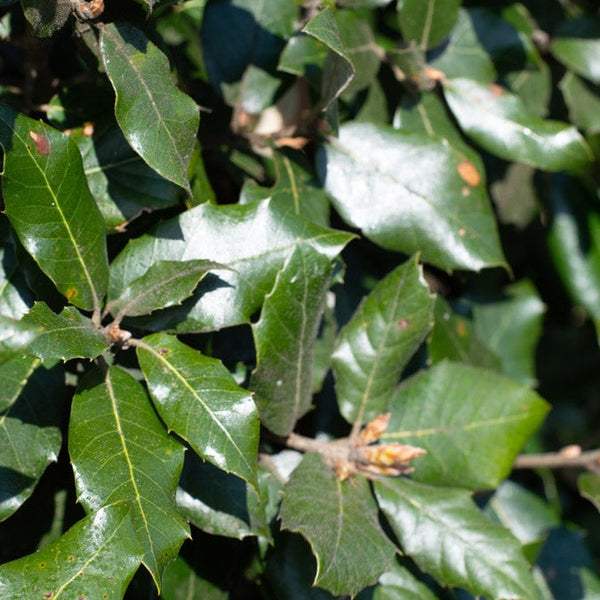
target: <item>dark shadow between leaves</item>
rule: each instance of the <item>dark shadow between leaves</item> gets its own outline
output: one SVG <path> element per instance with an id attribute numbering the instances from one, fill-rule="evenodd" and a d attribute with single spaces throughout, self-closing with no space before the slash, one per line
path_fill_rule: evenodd
<path id="1" fill-rule="evenodd" d="M 0 465 L 0 506 L 1 506 L 8 501 L 15 498 L 32 487 L 37 480 L 33 478 L 6 467 Z"/>

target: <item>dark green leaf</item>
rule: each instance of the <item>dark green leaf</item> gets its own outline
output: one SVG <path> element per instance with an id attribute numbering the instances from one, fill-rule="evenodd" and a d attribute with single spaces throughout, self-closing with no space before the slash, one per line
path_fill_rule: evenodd
<path id="1" fill-rule="evenodd" d="M 125 502 L 107 506 L 79 521 L 64 534 L 59 540 L 37 552 L 0 566 L 0 598 L 27 600 L 49 599 L 64 600 L 107 598 L 118 600 L 123 598 L 128 585 L 139 565 L 143 554 L 140 550 L 130 518 L 130 508 Z"/>
<path id="2" fill-rule="evenodd" d="M 158 333 L 145 338 L 137 350 L 138 358 L 159 414 L 169 429 L 187 441 L 198 454 L 222 469 L 236 474 L 256 486 L 256 461 L 259 427 L 257 410 L 250 393 L 237 386 L 230 374 L 220 361 L 203 355 L 169 335 Z"/>
<path id="3" fill-rule="evenodd" d="M 483 167 L 475 152 L 467 154 L 443 143 L 441 138 L 421 134 L 400 132 L 387 127 L 364 123 L 350 123 L 340 128 L 340 137 L 325 146 L 319 158 L 321 176 L 337 210 L 348 223 L 361 229 L 366 237 L 386 248 L 412 254 L 420 251 L 424 260 L 446 269 L 459 268 L 478 270 L 486 266 L 505 264 L 485 188 Z"/>
<path id="4" fill-rule="evenodd" d="M 324 464 L 318 454 L 310 453 L 304 457 L 286 485 L 280 513 L 283 528 L 301 533 L 309 542 L 317 560 L 317 571 L 313 583 L 337 595 L 354 595 L 368 585 L 373 584 L 390 565 L 395 553 L 394 545 L 388 540 L 379 524 L 376 504 L 367 481 L 363 478 L 342 482 L 338 480 L 331 468 Z"/>
<path id="5" fill-rule="evenodd" d="M 559 87 L 563 95 L 566 104 L 569 110 L 569 115 L 572 121 L 580 128 L 584 130 L 589 134 L 595 134 L 600 133 L 600 92 L 598 88 L 589 84 L 571 72 L 567 72 L 560 82 Z"/>
<path id="6" fill-rule="evenodd" d="M 525 228 L 540 211 L 540 207 L 536 185 L 536 168 L 520 163 L 509 163 L 504 178 L 493 182 L 489 188 L 501 223 L 513 225 L 520 229 Z"/>
<path id="7" fill-rule="evenodd" d="M 597 473 L 588 472 L 580 475 L 577 480 L 577 485 L 581 495 L 588 499 L 600 511 L 600 477 Z"/>
<path id="8" fill-rule="evenodd" d="M 224 266 L 211 261 L 203 260 L 171 261 L 166 260 L 153 263 L 143 275 L 133 281 L 116 297 L 108 296 L 106 310 L 120 318 L 124 316 L 138 316 L 148 314 L 156 310 L 182 304 L 183 300 L 190 296 L 199 283 L 209 271 Z"/>
<path id="9" fill-rule="evenodd" d="M 30 311 L 25 320 L 42 330 L 28 349 L 29 353 L 46 361 L 58 359 L 65 361 L 77 358 L 95 358 L 109 348 L 106 337 L 92 322 L 89 318 L 84 316 L 75 307 L 67 307 L 59 314 L 54 313 L 44 302 L 37 302 Z"/>
<path id="10" fill-rule="evenodd" d="M 330 258 L 338 254 L 352 237 L 348 234 L 320 227 L 296 216 L 285 207 L 271 200 L 247 205 L 233 205 L 217 206 L 204 204 L 160 225 L 149 234 L 132 241 L 111 265 L 110 297 L 119 297 L 124 289 L 148 270 L 149 266 L 158 260 L 182 260 L 199 259 L 214 260 L 226 265 L 231 269 L 215 271 L 201 282 L 192 298 L 181 307 L 157 313 L 151 322 L 152 328 L 177 328 L 182 331 L 204 331 L 247 322 L 260 306 L 265 295 L 271 290 L 277 274 L 296 245 L 305 243 L 311 245 Z"/>
<path id="11" fill-rule="evenodd" d="M 432 327 L 434 299 L 430 294 L 417 259 L 413 258 L 397 268 L 380 281 L 339 334 L 333 357 L 333 364 L 338 402 L 342 415 L 351 423 L 364 424 L 387 410 L 403 370 Z"/>
<path id="12" fill-rule="evenodd" d="M 355 71 L 350 57 L 340 37 L 332 9 L 327 5 L 303 27 L 302 31 L 320 41 L 328 47 L 329 53 L 324 64 L 321 91 L 321 104 L 323 109 L 327 108 L 347 87 L 354 76 Z"/>
<path id="13" fill-rule="evenodd" d="M 279 59 L 278 70 L 295 75 L 306 77 L 309 82 L 316 87 L 321 80 L 322 73 L 328 53 L 327 46 L 314 37 L 304 33 L 301 33 L 290 38 L 282 52 Z"/>
<path id="14" fill-rule="evenodd" d="M 49 37 L 62 28 L 71 13 L 73 3 L 69 0 L 21 0 L 24 15 L 32 26 L 36 35 L 42 37 Z"/>
<path id="15" fill-rule="evenodd" d="M 0 403 L 0 522 L 11 515 L 28 498 L 41 475 L 49 464 L 57 460 L 61 444 L 61 424 L 63 417 L 62 411 L 64 394 L 62 373 L 58 370 L 48 370 L 40 366 L 40 360 L 34 357 L 20 356 L 0 366 L 0 385 L 2 392 Z"/>
<path id="16" fill-rule="evenodd" d="M 440 44 L 448 35 L 455 25 L 458 17 L 458 10 L 461 4 L 460 0 L 400 0 L 397 6 L 399 21 L 406 42 L 415 42 L 424 50 Z"/>
<path id="17" fill-rule="evenodd" d="M 565 176 L 554 176 L 549 192 L 549 210 L 550 222 L 548 232 L 548 245 L 553 258 L 555 267 L 574 302 L 583 307 L 596 322 L 600 324 L 600 216 L 595 206 L 595 201 L 579 181 Z"/>
<path id="18" fill-rule="evenodd" d="M 0 106 L 0 142 L 5 150 L 2 186 L 6 212 L 23 245 L 71 303 L 86 310 L 97 308 L 106 290 L 108 278 L 108 266 L 102 217 L 90 193 L 83 171 L 81 157 L 76 145 L 66 136 L 42 123 L 18 114 L 6 106 Z"/>
<path id="19" fill-rule="evenodd" d="M 550 47 L 553 56 L 563 63 L 571 70 L 596 83 L 600 83 L 600 18 L 587 16 L 564 22 L 557 32 Z"/>
<path id="20" fill-rule="evenodd" d="M 528 565 L 515 538 L 505 529 L 490 522 L 479 510 L 472 501 L 469 493 L 464 490 L 436 487 L 400 478 L 388 479 L 376 481 L 374 487 L 379 503 L 402 547 L 417 563 L 422 569 L 434 575 L 442 584 L 461 587 L 493 599 L 504 600 L 508 599 L 529 600 L 536 597 L 535 587 Z"/>
<path id="21" fill-rule="evenodd" d="M 175 183 L 191 193 L 187 170 L 199 123 L 198 108 L 192 99 L 177 88 L 173 79 L 167 58 L 142 32 L 129 24 L 112 24 L 104 26 L 101 31 L 100 46 L 104 66 L 116 93 L 115 113 L 118 123 L 131 147 L 144 159 L 148 165 L 166 179 Z"/>
<path id="22" fill-rule="evenodd" d="M 275 517 L 279 507 L 281 483 L 271 474 L 260 467 L 258 471 L 258 498 L 255 490 L 239 478 L 227 473 L 202 460 L 192 453 L 188 452 L 176 496 L 179 511 L 198 528 L 213 535 L 225 536 L 240 539 L 259 535 L 272 542 L 269 526 L 271 520 Z"/>
<path id="23" fill-rule="evenodd" d="M 200 577 L 194 570 L 181 556 L 179 556 L 165 568 L 163 579 L 163 588 L 161 594 L 161 600 L 228 600 L 229 594 L 208 581 Z"/>
<path id="24" fill-rule="evenodd" d="M 143 212 L 166 208 L 177 204 L 182 191 L 177 186 L 162 177 L 148 166 L 133 150 L 123 136 L 122 131 L 112 124 L 95 131 L 93 135 L 83 135 L 82 130 L 76 130 L 70 135 L 78 145 L 83 159 L 84 170 L 91 191 L 103 215 L 106 226 L 109 230 L 121 231 L 128 222 L 134 219 Z"/>
<path id="25" fill-rule="evenodd" d="M 0 315 L 0 365 L 12 359 L 30 345 L 33 341 L 41 332 L 41 328 L 24 318 L 19 321 Z"/>
<path id="26" fill-rule="evenodd" d="M 398 390 L 390 409 L 392 414 L 388 428 L 381 438 L 385 442 L 394 441 L 426 448 L 427 454 L 415 460 L 415 478 L 430 483 L 476 489 L 496 487 L 509 473 L 515 457 L 529 437 L 541 423 L 549 406 L 534 392 L 527 387 L 488 371 L 458 363 L 443 362 L 411 378 Z"/>
<path id="27" fill-rule="evenodd" d="M 468 79 L 444 80 L 444 93 L 449 106 L 463 130 L 477 143 L 490 152 L 507 160 L 514 160 L 546 170 L 582 170 L 590 163 L 591 153 L 585 141 L 573 126 L 557 121 L 544 120 L 528 112 L 520 99 L 505 89 L 495 84 L 487 85 Z"/>
<path id="28" fill-rule="evenodd" d="M 480 338 L 491 351 L 502 360 L 502 373 L 526 385 L 532 386 L 536 383 L 535 370 L 535 352 L 542 330 L 542 324 L 546 308 L 530 281 L 523 279 L 518 282 L 505 288 L 505 297 L 499 301 L 477 304 L 473 307 L 476 329 Z"/>
<path id="29" fill-rule="evenodd" d="M 174 494 L 183 463 L 184 447 L 169 437 L 155 413 L 140 383 L 118 367 L 111 367 L 104 373 L 96 369 L 82 380 L 73 399 L 69 429 L 69 451 L 75 475 L 78 498 L 88 513 L 120 500 L 128 501 L 132 508 L 131 516 L 137 537 L 143 550 L 143 564 L 148 568 L 159 590 L 162 571 L 165 565 L 176 556 L 183 541 L 189 534 L 188 526 L 175 507 Z"/>
<path id="30" fill-rule="evenodd" d="M 391 570 L 383 574 L 373 592 L 372 600 L 436 600 L 436 597 L 430 589 L 414 577 L 409 570 L 397 563 L 396 562 Z M 358 599 L 362 600 L 362 594 Z M 371 597 L 365 596 L 365 600 Z"/>
<path id="31" fill-rule="evenodd" d="M 250 380 L 250 388 L 254 393 L 261 420 L 261 424 L 279 436 L 285 437 L 291 432 L 297 421 L 310 409 L 313 387 L 312 369 L 313 365 L 313 350 L 325 304 L 325 296 L 328 290 L 332 268 L 331 260 L 308 245 L 297 246 L 279 272 L 272 290 L 265 298 L 259 322 L 252 325 L 257 355 L 257 365 Z"/>
<path id="32" fill-rule="evenodd" d="M 0 272 L 0 316 L 6 317 L 16 320 L 20 320 L 29 310 L 33 302 L 33 294 L 29 289 L 23 271 L 23 266 L 18 263 L 14 246 L 10 242 L 0 246 L 0 264 L 2 264 L 2 269 Z"/>

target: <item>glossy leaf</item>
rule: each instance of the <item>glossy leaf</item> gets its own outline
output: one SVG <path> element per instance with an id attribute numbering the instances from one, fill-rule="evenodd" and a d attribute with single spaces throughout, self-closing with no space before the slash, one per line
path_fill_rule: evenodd
<path id="1" fill-rule="evenodd" d="M 180 304 L 190 296 L 199 283 L 210 270 L 224 266 L 207 260 L 167 261 L 154 262 L 144 274 L 130 283 L 121 293 L 118 297 L 112 298 L 109 294 L 106 309 L 114 315 L 125 316 L 138 316 L 148 314 L 156 310 Z"/>
<path id="2" fill-rule="evenodd" d="M 106 290 L 108 279 L 108 264 L 105 243 L 105 234 L 101 216 L 87 185 L 82 167 L 81 157 L 76 145 L 67 137 L 41 122 L 19 115 L 7 106 L 0 106 L 0 142 L 5 150 L 2 186 L 6 214 L 24 246 L 43 270 L 72 304 L 87 310 L 97 307 Z"/>
<path id="3" fill-rule="evenodd" d="M 338 402 L 342 415 L 350 422 L 366 423 L 387 410 L 403 370 L 427 335 L 432 325 L 434 299 L 430 294 L 417 261 L 413 258 L 397 268 L 380 281 L 359 307 L 350 321 L 340 331 L 333 357 L 333 364 Z"/>
<path id="4" fill-rule="evenodd" d="M 24 15 L 31 25 L 36 35 L 42 37 L 49 37 L 64 26 L 72 11 L 72 2 L 69 0 L 53 0 L 51 3 L 46 0 L 21 0 Z"/>
<path id="5" fill-rule="evenodd" d="M 397 563 L 395 563 L 392 569 L 383 574 L 379 580 L 378 584 L 373 591 L 372 600 L 435 600 L 436 596 L 429 589 L 426 585 L 418 580 L 408 569 Z M 357 599 L 362 600 L 362 594 Z M 369 597 L 365 593 L 365 600 Z"/>
<path id="6" fill-rule="evenodd" d="M 230 374 L 220 361 L 203 355 L 169 335 L 160 333 L 146 337 L 137 349 L 138 358 L 157 410 L 168 429 L 186 440 L 199 455 L 224 470 L 231 472 L 256 485 L 256 459 L 258 443 L 258 414 L 251 395 L 236 385 Z"/>
<path id="7" fill-rule="evenodd" d="M 302 30 L 327 46 L 329 52 L 324 65 L 321 90 L 321 105 L 324 110 L 346 89 L 354 76 L 355 71 L 350 57 L 340 38 L 333 12 L 331 7 L 327 6 L 305 24 Z"/>
<path id="8" fill-rule="evenodd" d="M 595 83 L 600 83 L 600 68 L 599 64 L 600 54 L 600 19 L 586 16 L 563 23 L 557 31 L 550 47 L 553 56 L 563 63 L 570 70 L 585 77 Z"/>
<path id="9" fill-rule="evenodd" d="M 139 566 L 142 556 L 130 518 L 130 508 L 125 502 L 107 506 L 90 515 L 73 525 L 59 540 L 37 552 L 0 566 L 0 597 L 27 600 L 46 598 L 53 600 L 107 598 L 122 599 L 129 583 Z"/>
<path id="10" fill-rule="evenodd" d="M 169 437 L 155 413 L 140 383 L 118 367 L 111 367 L 104 373 L 99 369 L 93 371 L 82 380 L 73 399 L 69 429 L 69 452 L 73 467 L 79 501 L 89 513 L 117 501 L 127 501 L 132 507 L 131 515 L 137 538 L 143 550 L 143 564 L 148 568 L 159 590 L 162 571 L 165 565 L 176 556 L 183 541 L 189 534 L 188 526 L 175 508 L 174 494 L 183 463 L 184 447 Z"/>
<path id="11" fill-rule="evenodd" d="M 0 316 L 0 365 L 12 359 L 23 352 L 41 332 L 41 328 L 24 318 L 18 321 L 8 317 Z"/>
<path id="12" fill-rule="evenodd" d="M 165 568 L 163 580 L 163 586 L 161 597 L 164 600 L 226 600 L 230 597 L 227 592 L 220 589 L 215 585 L 209 581 L 200 577 L 188 563 L 180 556 L 179 556 Z"/>
<path id="13" fill-rule="evenodd" d="M 392 415 L 387 429 L 381 437 L 381 441 L 408 444 L 426 449 L 428 453 L 415 461 L 415 478 L 424 482 L 472 489 L 493 488 L 510 472 L 514 459 L 526 441 L 544 419 L 548 406 L 538 395 L 527 387 L 488 371 L 458 363 L 443 362 L 409 379 L 399 389 L 390 407 Z"/>
<path id="14" fill-rule="evenodd" d="M 285 487 L 280 514 L 283 528 L 301 533 L 309 542 L 317 560 L 317 570 L 313 584 L 327 590 L 336 595 L 354 595 L 368 585 L 373 584 L 390 565 L 395 553 L 394 545 L 388 540 L 379 524 L 376 504 L 372 496 L 368 482 L 364 478 L 342 482 L 338 480 L 331 468 L 325 465 L 317 454 L 309 453 L 302 460 Z"/>
<path id="15" fill-rule="evenodd" d="M 258 497 L 255 490 L 239 478 L 225 472 L 202 460 L 196 455 L 188 452 L 176 496 L 178 508 L 182 514 L 201 530 L 210 534 L 235 538 L 240 540 L 250 536 L 260 536 L 272 542 L 270 522 L 275 517 L 279 507 L 281 483 L 273 475 L 261 468 L 258 469 Z"/>
<path id="16" fill-rule="evenodd" d="M 472 501 L 469 493 L 465 490 L 436 487 L 400 478 L 388 478 L 374 483 L 375 492 L 381 508 L 404 550 L 413 558 L 420 568 L 432 574 L 443 584 L 465 588 L 476 595 L 480 594 L 492 599 L 504 600 L 509 599 L 528 600 L 537 596 L 528 564 L 523 555 L 516 539 L 505 529 L 490 522 L 479 510 Z"/>
<path id="17" fill-rule="evenodd" d="M 115 112 L 118 123 L 131 147 L 141 156 L 148 165 L 166 179 L 175 183 L 191 193 L 187 172 L 189 160 L 193 149 L 199 122 L 198 108 L 192 99 L 177 88 L 174 82 L 166 56 L 137 29 L 129 24 L 112 24 L 104 26 L 101 31 L 100 46 L 103 63 L 116 93 Z"/>
<path id="18" fill-rule="evenodd" d="M 179 188 L 150 168 L 129 145 L 118 127 L 112 123 L 107 126 L 98 128 L 90 135 L 80 129 L 72 132 L 71 137 L 77 144 L 82 155 L 84 169 L 90 189 L 103 216 L 107 229 L 114 231 L 122 231 L 128 222 L 136 218 L 142 213 L 177 205 L 181 192 Z"/>
<path id="19" fill-rule="evenodd" d="M 0 245 L 0 263 L 3 267 L 0 273 L 0 316 L 6 317 L 16 320 L 20 320 L 29 310 L 33 302 L 33 293 L 29 290 L 23 270 L 23 265 L 19 264 L 14 246 L 10 243 Z"/>
<path id="20" fill-rule="evenodd" d="M 444 94 L 450 108 L 462 129 L 480 146 L 503 159 L 517 161 L 550 171 L 561 170 L 580 170 L 586 167 L 591 159 L 591 153 L 585 141 L 573 126 L 557 121 L 544 120 L 528 112 L 519 98 L 496 84 L 486 85 L 470 79 L 453 79 L 444 81 Z"/>
<path id="21" fill-rule="evenodd" d="M 331 260 L 309 245 L 296 247 L 278 274 L 273 289 L 265 298 L 259 321 L 252 325 L 257 355 L 257 365 L 252 375 L 249 387 L 254 393 L 262 425 L 283 438 L 291 432 L 299 418 L 305 414 L 311 406 L 313 387 L 313 351 L 325 304 L 325 296 L 328 290 L 332 268 Z"/>
<path id="22" fill-rule="evenodd" d="M 216 270 L 201 282 L 192 298 L 181 307 L 163 311 L 152 318 L 150 323 L 153 328 L 187 331 L 204 331 L 247 322 L 272 287 L 278 272 L 296 245 L 306 243 L 332 259 L 352 237 L 348 234 L 317 226 L 293 214 L 285 207 L 271 201 L 249 204 L 223 206 L 201 205 L 161 224 L 149 233 L 131 242 L 111 265 L 110 297 L 118 297 L 131 282 L 144 274 L 152 263 L 158 260 L 187 260 L 198 259 L 215 260 L 230 268 L 226 270 Z"/>
<path id="23" fill-rule="evenodd" d="M 44 302 L 37 302 L 30 311 L 25 320 L 42 330 L 28 349 L 28 353 L 32 354 L 46 361 L 58 359 L 64 361 L 76 358 L 95 358 L 109 348 L 106 337 L 92 322 L 89 318 L 83 315 L 73 307 L 67 307 L 59 314 L 54 313 Z"/>
<path id="24" fill-rule="evenodd" d="M 61 372 L 57 370 L 48 370 L 40 366 L 40 359 L 28 356 L 19 356 L 0 366 L 0 386 L 3 391 L 0 402 L 0 521 L 4 520 L 19 508 L 32 492 L 39 478 L 50 463 L 57 460 L 61 444 L 61 425 L 63 418 L 62 412 L 64 393 Z"/>
<path id="25" fill-rule="evenodd" d="M 406 42 L 415 42 L 424 50 L 440 44 L 448 35 L 453 28 L 458 17 L 458 10 L 460 6 L 460 0 L 414 0 L 401 0 L 397 6 L 399 21 Z"/>
<path id="26" fill-rule="evenodd" d="M 360 228 L 365 236 L 385 248 L 406 253 L 420 252 L 424 260 L 446 269 L 459 268 L 478 270 L 486 266 L 500 265 L 504 262 L 490 206 L 485 192 L 483 167 L 474 153 L 466 154 L 441 142 L 441 138 L 421 134 L 400 132 L 387 127 L 370 124 L 352 123 L 341 127 L 339 140 L 326 145 L 319 156 L 320 173 L 336 209 L 349 224 Z M 474 176 L 465 180 L 459 171 L 466 165 Z M 435 177 L 430 176 L 435 169 Z"/>

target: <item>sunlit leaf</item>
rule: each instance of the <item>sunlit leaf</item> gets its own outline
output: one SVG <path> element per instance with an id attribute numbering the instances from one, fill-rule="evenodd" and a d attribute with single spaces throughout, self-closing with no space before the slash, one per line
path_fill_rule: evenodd
<path id="1" fill-rule="evenodd" d="M 460 6 L 460 0 L 400 0 L 397 6 L 399 22 L 405 39 L 409 42 L 415 42 L 420 45 L 423 50 L 436 46 L 446 38 L 454 26 L 458 16 L 458 10 Z"/>
<path id="2" fill-rule="evenodd" d="M 585 16 L 578 19 L 573 19 L 567 22 L 562 23 L 552 41 L 550 50 L 554 56 L 572 71 L 585 77 L 595 83 L 600 83 L 600 19 L 596 17 Z"/>

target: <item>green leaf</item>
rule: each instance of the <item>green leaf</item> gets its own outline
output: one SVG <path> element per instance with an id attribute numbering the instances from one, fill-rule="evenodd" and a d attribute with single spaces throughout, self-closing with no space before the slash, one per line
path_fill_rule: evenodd
<path id="1" fill-rule="evenodd" d="M 381 508 L 398 538 L 404 551 L 412 557 L 420 568 L 431 573 L 443 584 L 465 588 L 476 595 L 480 594 L 493 599 L 503 600 L 510 599 L 529 600 L 536 597 L 535 587 L 528 566 L 517 541 L 507 530 L 492 523 L 476 507 L 467 491 L 458 489 L 441 488 L 400 478 L 375 481 L 374 488 Z"/>
<path id="2" fill-rule="evenodd" d="M 82 155 L 84 169 L 90 190 L 103 216 L 107 229 L 114 231 L 122 231 L 126 224 L 142 213 L 177 205 L 182 191 L 176 186 L 162 177 L 148 166 L 134 151 L 125 139 L 120 129 L 112 121 L 109 125 L 97 128 L 92 135 L 84 135 L 82 129 L 73 130 L 70 137 L 77 143 Z"/>
<path id="3" fill-rule="evenodd" d="M 297 422 L 309 409 L 312 401 L 313 381 L 312 375 L 314 346 L 325 304 L 325 295 L 328 291 L 332 267 L 331 260 L 307 244 L 296 247 L 278 274 L 272 290 L 266 297 L 262 308 L 260 320 L 252 325 L 257 355 L 257 366 L 252 374 L 249 387 L 256 394 L 255 398 L 260 415 L 261 424 L 279 436 L 285 437 L 291 432 Z"/>
<path id="4" fill-rule="evenodd" d="M 596 322 L 600 322 L 600 216 L 595 206 L 595 200 L 578 180 L 560 175 L 553 178 L 549 191 L 549 213 L 550 221 L 547 238 L 554 265 L 573 301 L 584 308 Z"/>
<path id="5" fill-rule="evenodd" d="M 510 472 L 514 459 L 526 441 L 544 419 L 548 406 L 538 395 L 527 387 L 488 371 L 458 363 L 443 362 L 409 379 L 399 389 L 391 405 L 391 418 L 387 429 L 381 437 L 382 441 L 416 445 L 426 449 L 428 453 L 415 461 L 415 478 L 428 483 L 472 489 L 495 488 Z"/>
<path id="6" fill-rule="evenodd" d="M 153 263 L 143 275 L 133 281 L 121 292 L 119 296 L 114 298 L 109 295 L 106 310 L 119 318 L 125 316 L 138 316 L 147 314 L 159 309 L 181 304 L 184 300 L 190 296 L 199 283 L 210 270 L 224 266 L 211 261 L 203 260 L 171 261 L 166 260 Z"/>
<path id="7" fill-rule="evenodd" d="M 328 46 L 329 52 L 324 65 L 321 90 L 321 106 L 325 110 L 347 87 L 356 73 L 351 59 L 340 37 L 333 11 L 331 7 L 327 6 L 305 24 L 303 31 Z"/>
<path id="8" fill-rule="evenodd" d="M 542 325 L 546 308 L 530 280 L 523 279 L 518 282 L 505 288 L 505 295 L 501 300 L 475 304 L 473 310 L 476 329 L 480 339 L 485 341 L 485 345 L 501 360 L 503 374 L 531 387 L 536 383 L 535 352 L 542 330 Z"/>
<path id="9" fill-rule="evenodd" d="M 0 105 L 0 142 L 5 150 L 2 186 L 6 213 L 24 246 L 43 270 L 72 304 L 86 310 L 97 308 L 108 286 L 108 264 L 102 218 L 87 185 L 82 167 L 81 157 L 76 145 L 66 136 L 42 123 L 18 114 L 12 108 Z"/>
<path id="10" fill-rule="evenodd" d="M 596 84 L 600 83 L 600 18 L 596 17 L 587 16 L 563 22 L 557 30 L 550 47 L 552 55 L 574 72 L 585 77 Z"/>
<path id="11" fill-rule="evenodd" d="M 392 569 L 383 574 L 380 578 L 378 584 L 373 591 L 372 600 L 436 600 L 437 597 L 406 568 L 397 563 L 395 563 Z M 359 600 L 363 597 L 359 594 Z M 365 595 L 365 599 L 370 598 Z"/>
<path id="12" fill-rule="evenodd" d="M 69 427 L 69 452 L 74 470 L 78 499 L 88 513 L 120 500 L 129 502 L 132 508 L 132 519 L 136 534 L 143 551 L 143 564 L 148 568 L 159 591 L 162 571 L 165 565 L 177 555 L 182 542 L 189 534 L 189 529 L 174 505 L 174 494 L 183 463 L 184 447 L 169 437 L 155 413 L 140 383 L 118 367 L 109 367 L 104 374 L 99 368 L 83 378 L 74 396 Z"/>
<path id="13" fill-rule="evenodd" d="M 239 478 L 225 472 L 202 460 L 195 454 L 188 452 L 176 496 L 177 504 L 181 513 L 202 531 L 215 535 L 230 537 L 241 540 L 249 536 L 261 536 L 272 543 L 271 532 L 269 526 L 271 520 L 275 517 L 279 507 L 281 483 L 261 467 L 258 471 L 258 496 L 253 488 Z"/>
<path id="14" fill-rule="evenodd" d="M 256 462 L 259 427 L 257 410 L 250 393 L 237 386 L 230 374 L 220 361 L 204 355 L 164 333 L 158 333 L 145 338 L 137 350 L 137 355 L 157 410 L 169 430 L 174 432 L 187 441 L 198 454 L 222 469 L 236 474 L 256 486 Z"/>
<path id="15" fill-rule="evenodd" d="M 600 510 L 600 477 L 595 473 L 591 472 L 581 473 L 577 479 L 577 484 L 579 491 L 583 497 L 587 498 L 591 502 L 592 502 L 597 509 Z"/>
<path id="16" fill-rule="evenodd" d="M 403 34 L 404 39 L 408 42 L 416 42 L 424 50 L 438 45 L 446 38 L 455 25 L 458 17 L 458 11 L 461 4 L 460 0 L 414 0 L 400 0 L 397 6 L 399 21 Z"/>
<path id="17" fill-rule="evenodd" d="M 309 542 L 317 560 L 317 571 L 313 583 L 337 595 L 354 595 L 368 585 L 373 584 L 390 565 L 396 550 L 385 535 L 379 524 L 376 504 L 372 496 L 368 482 L 360 476 L 352 481 L 339 482 L 331 468 L 324 464 L 318 454 L 307 453 L 284 488 L 284 494 L 280 513 L 282 528 L 301 533 Z"/>
<path id="18" fill-rule="evenodd" d="M 0 315 L 0 365 L 12 359 L 29 346 L 40 333 L 41 329 L 24 318 L 19 321 Z"/>
<path id="19" fill-rule="evenodd" d="M 163 586 L 161 597 L 164 600 L 228 600 L 229 596 L 228 592 L 222 590 L 207 580 L 200 577 L 190 565 L 179 555 L 173 562 L 169 563 L 165 569 L 163 579 Z"/>
<path id="20" fill-rule="evenodd" d="M 37 552 L 0 566 L 0 597 L 24 600 L 36 600 L 49 597 L 53 600 L 109 598 L 117 600 L 122 599 L 129 583 L 138 568 L 142 555 L 130 520 L 130 507 L 124 502 L 105 507 L 76 523 L 57 541 Z"/>
<path id="21" fill-rule="evenodd" d="M 175 183 L 191 194 L 187 171 L 199 124 L 199 111 L 194 101 L 176 87 L 167 58 L 141 31 L 128 24 L 112 23 L 101 28 L 100 48 L 105 70 L 116 92 L 115 113 L 118 123 L 131 147 L 141 156 L 148 165 L 166 179 Z"/>
<path id="22" fill-rule="evenodd" d="M 489 348 L 484 345 L 482 338 L 478 333 L 472 319 L 468 318 L 453 310 L 451 306 L 439 295 L 435 302 L 434 325 L 427 343 L 428 357 L 432 365 L 445 360 L 452 360 L 459 361 L 465 364 L 487 368 L 495 371 L 499 370 L 499 360 Z"/>
<path id="23" fill-rule="evenodd" d="M 351 423 L 364 424 L 387 410 L 403 370 L 427 335 L 432 325 L 434 298 L 430 294 L 417 259 L 413 258 L 389 273 L 364 300 L 348 323 L 340 331 L 333 357 L 333 363 L 338 401 L 341 413 Z"/>
<path id="24" fill-rule="evenodd" d="M 595 134 L 600 133 L 600 92 L 598 88 L 589 84 L 571 72 L 567 72 L 560 82 L 559 87 L 569 111 L 570 119 L 580 128 L 586 131 L 587 134 Z"/>
<path id="25" fill-rule="evenodd" d="M 336 209 L 349 224 L 360 228 L 365 236 L 385 248 L 410 254 L 421 252 L 423 260 L 445 269 L 460 268 L 478 270 L 487 266 L 503 265 L 504 261 L 493 216 L 485 190 L 483 166 L 475 153 L 466 154 L 433 136 L 400 132 L 388 127 L 364 123 L 351 123 L 341 127 L 339 139 L 323 146 L 318 161 L 320 172 Z M 466 180 L 459 173 L 466 167 Z M 429 176 L 433 169 L 436 177 Z"/>
<path id="26" fill-rule="evenodd" d="M 64 361 L 76 358 L 95 358 L 109 348 L 106 337 L 92 322 L 89 318 L 83 315 L 75 307 L 67 307 L 59 314 L 54 313 L 44 302 L 37 302 L 26 316 L 25 321 L 42 330 L 28 349 L 28 353 L 38 357 L 45 361 L 58 359 Z"/>
<path id="27" fill-rule="evenodd" d="M 558 121 L 544 120 L 528 112 L 520 99 L 505 89 L 495 84 L 487 85 L 468 79 L 444 80 L 444 94 L 450 108 L 462 129 L 480 146 L 503 159 L 522 162 L 548 171 L 563 170 L 582 170 L 590 163 L 591 153 L 585 141 L 573 126 Z"/>
<path id="28" fill-rule="evenodd" d="M 61 444 L 61 425 L 63 418 L 63 402 L 64 394 L 62 373 L 58 369 L 48 370 L 40 366 L 40 359 L 28 356 L 20 356 L 0 366 L 0 386 L 3 391 L 0 402 L 0 521 L 4 520 L 19 508 L 32 492 L 39 478 L 49 464 L 57 460 Z"/>
<path id="29" fill-rule="evenodd" d="M 110 298 L 119 297 L 132 281 L 144 274 L 152 263 L 161 260 L 184 260 L 199 259 L 214 260 L 228 266 L 228 270 L 216 270 L 201 282 L 192 298 L 180 308 L 169 309 L 156 314 L 149 323 L 152 328 L 185 331 L 204 331 L 249 322 L 252 315 L 260 306 L 265 295 L 272 289 L 277 273 L 297 244 L 309 244 L 331 259 L 338 254 L 353 236 L 346 233 L 320 227 L 297 216 L 276 202 L 268 201 L 247 205 L 201 205 L 159 225 L 148 234 L 132 241 L 111 264 Z"/>
<path id="30" fill-rule="evenodd" d="M 6 317 L 16 320 L 20 320 L 29 310 L 33 302 L 33 293 L 29 290 L 22 266 L 18 261 L 13 243 L 0 244 L 0 262 L 3 268 L 0 272 L 0 316 Z"/>
<path id="31" fill-rule="evenodd" d="M 72 2 L 69 0 L 53 0 L 49 3 L 48 0 L 21 0 L 24 15 L 31 25 L 36 35 L 42 37 L 49 37 L 64 26 L 72 11 Z"/>

